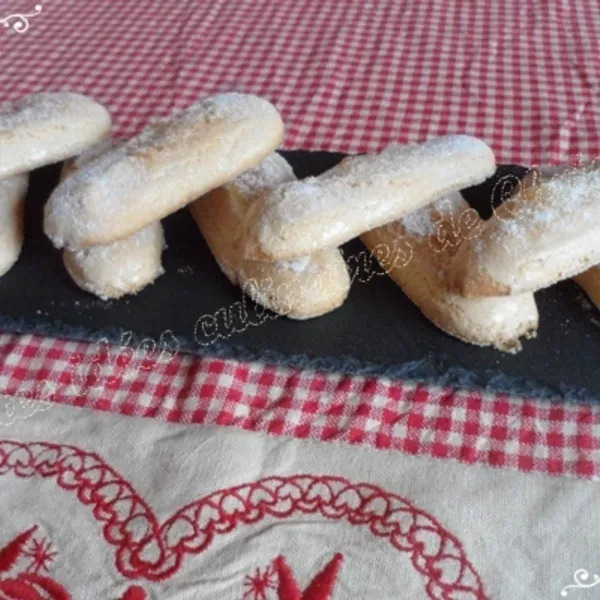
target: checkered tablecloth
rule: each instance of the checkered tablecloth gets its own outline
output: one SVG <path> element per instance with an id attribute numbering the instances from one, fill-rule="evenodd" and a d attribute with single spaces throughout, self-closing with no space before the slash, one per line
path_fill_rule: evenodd
<path id="1" fill-rule="evenodd" d="M 38 90 L 72 90 L 90 95 L 110 108 L 118 137 L 132 136 L 151 120 L 212 93 L 232 90 L 255 93 L 270 99 L 282 113 L 287 127 L 284 147 L 356 152 L 377 151 L 390 142 L 420 141 L 432 135 L 458 132 L 472 134 L 490 143 L 500 163 L 559 164 L 589 159 L 600 154 L 600 4 L 591 0 L 420 0 L 210 0 L 147 0 L 143 2 L 95 0 L 0 0 L 0 77 L 0 101 Z M 263 473 L 275 448 L 291 444 L 329 444 L 333 455 L 362 456 L 361 463 L 327 460 L 350 472 L 354 464 L 365 478 L 368 451 L 397 460 L 379 465 L 412 476 L 413 458 L 458 470 L 445 484 L 449 490 L 453 476 L 468 478 L 477 470 L 469 465 L 498 467 L 508 483 L 501 500 L 506 506 L 520 497 L 518 476 L 552 475 L 554 481 L 600 478 L 600 409 L 582 404 L 570 405 L 432 387 L 415 382 L 302 371 L 268 365 L 174 354 L 138 356 L 125 349 L 24 335 L 1 334 L 0 339 L 0 424 L 15 432 L 17 441 L 0 440 L 0 475 L 53 477 L 54 461 L 37 457 L 64 453 L 86 462 L 85 443 L 123 460 L 91 418 L 84 433 L 64 429 L 69 446 L 49 442 L 53 431 L 28 430 L 25 421 L 60 404 L 97 410 L 98 422 L 120 414 L 148 417 L 157 432 L 168 420 L 190 447 L 197 428 L 201 447 L 211 448 L 214 431 L 244 441 L 242 430 L 263 436 Z M 461 563 L 461 572 L 445 588 L 436 578 L 444 569 L 420 562 L 426 542 L 412 540 L 421 554 L 412 554 L 415 569 L 428 577 L 427 598 L 518 598 L 484 592 L 512 586 L 536 598 L 545 574 L 524 575 L 522 588 L 495 575 L 493 565 L 485 566 L 487 589 L 462 552 L 442 556 Z M 279 572 L 279 584 L 291 574 L 277 560 L 262 576 L 259 569 L 251 578 L 257 594 L 234 596 L 266 600 L 276 597 L 270 577 Z M 129 538 L 117 555 L 118 572 L 130 578 L 124 554 L 143 552 Z M 531 515 L 562 488 L 534 488 Z M 477 558 L 497 552 L 481 545 L 484 533 L 468 538 Z M 59 486 L 69 490 L 69 469 L 59 460 Z M 174 457 L 178 448 L 164 441 L 178 435 L 152 433 Z M 135 585 L 124 591 L 123 600 L 147 598 Z M 276 591 L 280 600 L 305 598 L 291 588 Z M 3 592 L 6 553 L 0 552 L 0 599 Z M 32 531 L 26 541 L 30 553 L 42 543 Z M 139 481 L 159 481 L 158 472 L 145 470 Z M 297 468 L 286 454 L 275 469 Z M 149 563 L 136 563 L 136 573 L 152 573 Z M 75 587 L 76 573 L 65 565 L 62 571 Z M 109 510 L 106 503 L 93 514 L 101 521 Z M 563 581 L 582 564 L 569 563 Z M 51 517 L 35 531 L 52 531 Z M 103 529 L 105 538 L 115 546 L 111 531 Z M 94 498 L 77 491 L 83 504 Z M 156 525 L 155 540 L 167 534 Z M 200 551 L 183 545 L 182 554 Z M 42 585 L 22 578 L 21 585 Z M 19 519 L 20 532 L 30 525 Z M 119 429 L 106 421 L 107 432 Z M 338 574 L 330 571 L 331 586 Z M 335 558 L 329 568 L 339 569 Z"/>
<path id="2" fill-rule="evenodd" d="M 116 134 L 127 137 L 139 131 L 152 117 L 165 115 L 207 94 L 232 90 L 256 93 L 274 102 L 288 125 L 285 147 L 357 152 L 376 151 L 391 142 L 420 141 L 432 135 L 458 132 L 476 135 L 490 144 L 500 162 L 530 164 L 563 163 L 600 154 L 599 82 L 600 78 L 600 5 L 592 0 L 500 0 L 376 0 L 243 0 L 239 1 L 147 0 L 140 2 L 108 0 L 40 0 L 43 12 L 29 20 L 29 28 L 22 35 L 0 29 L 0 101 L 36 90 L 76 90 L 90 95 L 109 107 L 116 121 Z M 33 11 L 34 0 L 0 0 L 0 16 Z"/>

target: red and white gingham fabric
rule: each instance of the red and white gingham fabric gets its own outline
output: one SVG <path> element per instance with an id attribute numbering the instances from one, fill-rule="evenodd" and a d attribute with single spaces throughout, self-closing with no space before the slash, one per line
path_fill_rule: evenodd
<path id="1" fill-rule="evenodd" d="M 436 134 L 462 132 L 481 137 L 493 147 L 499 161 L 529 164 L 562 163 L 600 154 L 600 112 L 598 108 L 600 73 L 600 5 L 594 0 L 528 0 L 419 0 L 242 0 L 146 0 L 142 2 L 120 2 L 116 0 L 39 0 L 42 10 L 24 34 L 0 29 L 0 101 L 36 90 L 76 90 L 90 95 L 109 107 L 114 116 L 118 136 L 131 136 L 152 118 L 186 106 L 202 96 L 224 90 L 251 92 L 268 97 L 281 110 L 287 125 L 286 147 L 360 152 L 376 150 L 391 142 L 419 141 Z M 32 12 L 34 0 L 0 0 L 0 17 L 17 12 Z"/>
<path id="2" fill-rule="evenodd" d="M 600 409 L 585 405 L 563 405 L 522 398 L 466 392 L 380 378 L 354 377 L 209 358 L 201 359 L 175 353 L 136 353 L 130 348 L 69 342 L 36 337 L 4 335 L 0 335 L 0 394 L 23 400 L 0 416 L 0 422 L 27 417 L 41 406 L 28 400 L 44 400 L 83 407 L 185 423 L 212 424 L 303 438 L 359 445 L 515 469 L 592 478 L 600 477 Z"/>
<path id="3" fill-rule="evenodd" d="M 377 150 L 391 142 L 417 141 L 439 133 L 464 132 L 483 138 L 493 147 L 499 161 L 532 164 L 571 162 L 600 155 L 600 112 L 598 108 L 600 73 L 600 5 L 590 0 L 541 1 L 413 0 L 294 0 L 194 1 L 38 0 L 43 9 L 20 35 L 10 27 L 0 28 L 0 101 L 38 90 L 73 90 L 91 95 L 112 110 L 117 136 L 132 136 L 150 120 L 216 91 L 235 90 L 264 95 L 278 106 L 287 124 L 285 147 L 363 152 Z M 358 444 L 525 470 L 590 477 L 600 477 L 600 409 L 588 406 L 558 406 L 524 399 L 466 393 L 389 380 L 305 372 L 253 363 L 171 356 L 161 365 L 155 359 L 115 358 L 114 350 L 73 342 L 8 334 L 0 336 L 0 392 L 8 396 L 52 401 L 184 422 L 212 423 L 293 436 Z M 0 0 L 0 20 L 14 13 L 32 13 L 33 1 Z M 27 403 L 6 411 L 12 419 L 27 412 Z"/>

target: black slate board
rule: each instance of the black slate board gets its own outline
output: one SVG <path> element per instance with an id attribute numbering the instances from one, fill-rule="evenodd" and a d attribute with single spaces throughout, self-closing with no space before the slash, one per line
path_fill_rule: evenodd
<path id="1" fill-rule="evenodd" d="M 568 281 L 536 294 L 542 320 L 537 339 L 524 342 L 524 350 L 515 356 L 464 344 L 440 332 L 426 320 L 390 279 L 379 274 L 366 282 L 356 281 L 344 306 L 324 317 L 302 322 L 270 317 L 263 323 L 214 341 L 200 334 L 200 344 L 194 338 L 195 325 L 202 315 L 215 315 L 219 309 L 233 307 L 243 299 L 239 290 L 229 284 L 218 268 L 186 209 L 169 217 L 164 222 L 169 247 L 164 256 L 165 276 L 136 296 L 106 303 L 78 289 L 63 269 L 60 255 L 42 234 L 42 206 L 59 177 L 58 165 L 35 172 L 32 176 L 26 211 L 26 243 L 18 264 L 0 280 L 0 330 L 44 334 L 59 337 L 94 341 L 104 338 L 121 344 L 123 332 L 132 332 L 131 343 L 135 344 L 145 337 L 158 340 L 162 332 L 172 331 L 184 351 L 197 354 L 255 359 L 289 365 L 365 374 L 380 374 L 466 388 L 517 393 L 521 395 L 600 402 L 600 378 L 595 369 L 600 348 L 600 317 L 576 285 Z M 284 151 L 299 177 L 322 172 L 339 161 L 343 155 L 323 152 Z M 492 193 L 498 177 L 464 192 L 467 200 L 483 214 L 490 211 L 490 202 L 499 203 Z M 516 166 L 501 166 L 497 175 L 513 174 L 521 178 L 527 170 Z M 365 249 L 355 240 L 344 246 L 344 256 L 355 255 Z"/>

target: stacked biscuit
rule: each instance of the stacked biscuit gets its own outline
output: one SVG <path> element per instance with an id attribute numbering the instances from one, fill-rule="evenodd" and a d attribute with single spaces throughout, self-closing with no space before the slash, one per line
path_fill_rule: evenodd
<path id="1" fill-rule="evenodd" d="M 593 168 L 549 179 L 533 178 L 486 223 L 467 205 L 458 190 L 484 181 L 496 171 L 493 153 L 482 141 L 462 134 L 436 138 L 419 145 L 391 146 L 377 154 L 350 157 L 318 177 L 297 180 L 287 162 L 275 152 L 283 137 L 284 125 L 274 105 L 253 95 L 229 93 L 213 96 L 152 125 L 133 139 L 121 144 L 106 138 L 111 122 L 105 109 L 90 100 L 73 94 L 40 94 L 0 107 L 0 208 L 5 214 L 0 231 L 0 274 L 16 261 L 22 240 L 22 205 L 27 177 L 15 174 L 78 154 L 64 167 L 62 180 L 45 206 L 45 232 L 56 247 L 62 249 L 66 268 L 78 286 L 105 299 L 140 291 L 160 274 L 164 236 L 159 220 L 187 205 L 223 273 L 259 304 L 290 318 L 303 319 L 319 316 L 342 305 L 348 293 L 351 279 L 338 247 L 358 235 L 381 266 L 435 325 L 461 340 L 514 352 L 520 348 L 520 338 L 534 336 L 539 322 L 533 291 L 600 263 L 600 248 L 594 247 L 595 225 L 581 234 L 580 218 L 588 218 L 598 224 L 598 171 Z M 598 273 L 593 271 L 581 276 L 580 284 L 598 290 Z"/>
<path id="2" fill-rule="evenodd" d="M 18 259 L 23 243 L 23 226 L 24 204 L 28 180 L 28 171 L 78 154 L 104 137 L 110 129 L 111 121 L 109 114 L 101 105 L 81 95 L 68 93 L 39 93 L 0 105 L 0 276 L 6 273 Z"/>
<path id="3" fill-rule="evenodd" d="M 280 144 L 283 133 L 283 124 L 277 111 L 269 102 L 255 96 L 239 94 L 223 94 L 209 98 L 152 125 L 135 138 L 123 144 L 108 142 L 94 148 L 67 167 L 67 173 L 45 207 L 45 231 L 57 248 L 64 248 L 64 262 L 73 279 L 83 288 L 104 298 L 116 298 L 126 293 L 135 293 L 155 279 L 162 271 L 160 256 L 165 243 L 160 220 L 213 189 L 229 181 L 260 162 Z"/>

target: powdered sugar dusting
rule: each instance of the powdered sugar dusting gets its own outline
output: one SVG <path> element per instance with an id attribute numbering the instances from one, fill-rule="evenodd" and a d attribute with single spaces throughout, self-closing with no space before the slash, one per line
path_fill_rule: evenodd
<path id="1" fill-rule="evenodd" d="M 162 225 L 157 222 L 127 237 L 105 245 L 100 245 L 73 251 L 73 255 L 80 261 L 91 259 L 107 263 L 113 262 L 117 267 L 117 260 L 122 260 L 122 251 L 128 251 L 154 245 L 156 238 L 160 240 L 161 251 L 165 245 Z"/>
<path id="2" fill-rule="evenodd" d="M 238 173 L 239 165 L 252 164 L 251 154 L 264 154 L 279 141 L 282 130 L 281 119 L 274 106 L 262 98 L 244 94 L 221 94 L 198 102 L 182 112 L 155 123 L 127 143 L 92 160 L 72 176 L 66 179 L 53 193 L 46 207 L 45 229 L 57 247 L 99 244 L 127 235 L 132 231 L 132 215 L 135 207 L 140 208 L 135 219 L 142 226 L 167 215 Z"/>
<path id="3" fill-rule="evenodd" d="M 433 139 L 421 144 L 393 145 L 376 155 L 362 155 L 348 158 L 319 177 L 310 177 L 303 180 L 278 187 L 268 198 L 265 219 L 276 218 L 284 222 L 294 222 L 326 215 L 332 211 L 354 205 L 358 194 L 363 200 L 362 209 L 366 217 L 371 212 L 390 206 L 390 213 L 396 212 L 394 206 L 403 204 L 402 182 L 411 182 L 416 177 L 422 177 L 424 164 L 435 170 L 437 163 L 450 171 L 453 165 L 463 165 L 463 172 L 467 167 L 472 173 L 472 183 L 480 181 L 482 173 L 491 174 L 495 165 L 493 153 L 485 143 L 469 136 L 456 135 Z M 471 184 L 471 179 L 465 178 L 466 184 Z M 393 199 L 387 200 L 387 195 L 392 195 Z"/>
<path id="4" fill-rule="evenodd" d="M 547 232 L 564 230 L 566 221 L 585 222 L 600 210 L 600 167 L 592 165 L 591 166 L 562 172 L 542 181 L 538 186 L 525 190 L 506 203 L 505 209 L 509 210 L 509 217 L 498 219 L 495 239 L 500 242 L 502 237 L 508 235 L 523 239 L 528 235 L 532 228 L 541 228 Z"/>
<path id="5" fill-rule="evenodd" d="M 283 183 L 295 180 L 295 176 L 291 167 L 287 161 L 276 152 L 270 155 L 258 165 L 246 171 L 234 179 L 230 185 L 236 186 L 240 192 L 249 199 L 252 199 L 271 189 Z"/>
<path id="6" fill-rule="evenodd" d="M 74 168 L 79 169 L 111 150 L 119 147 L 124 142 L 113 138 L 106 138 L 104 139 L 76 157 L 73 161 Z"/>
<path id="7" fill-rule="evenodd" d="M 105 300 L 109 298 L 117 298 L 127 294 L 136 293 L 163 273 L 160 257 L 165 244 L 162 225 L 157 222 L 123 239 L 110 244 L 72 251 L 65 251 L 65 265 L 76 283 L 81 287 Z"/>
<path id="8" fill-rule="evenodd" d="M 45 92 L 24 96 L 15 100 L 3 103 L 0 107 L 0 135 L 12 131 L 16 128 L 25 125 L 34 127 L 38 125 L 42 127 L 51 126 L 54 121 L 58 120 L 68 126 L 70 120 L 78 119 L 82 117 L 92 117 L 99 114 L 106 116 L 106 110 L 91 99 L 79 94 L 64 92 Z"/>
<path id="9" fill-rule="evenodd" d="M 290 270 L 296 273 L 302 273 L 306 271 L 311 264 L 311 256 L 305 256 L 290 260 L 277 261 L 276 264 L 278 268 L 283 269 Z"/>
<path id="10" fill-rule="evenodd" d="M 2 152 L 0 163 L 0 177 L 32 170 L 41 166 L 61 161 L 81 152 L 104 137 L 110 131 L 111 119 L 106 109 L 101 105 L 82 95 L 66 93 L 42 93 L 23 97 L 17 100 L 8 102 L 0 106 L 0 148 Z"/>
<path id="11" fill-rule="evenodd" d="M 413 236 L 420 237 L 427 237 L 436 233 L 439 213 L 449 212 L 454 213 L 457 209 L 461 210 L 464 205 L 464 200 L 460 192 L 455 192 L 439 199 L 426 206 L 411 213 L 402 219 L 400 221 L 406 233 Z"/>
<path id="12" fill-rule="evenodd" d="M 406 232 L 410 235 L 421 237 L 429 236 L 435 232 L 435 227 L 432 218 L 431 209 L 427 206 L 408 215 L 402 219 L 402 223 Z"/>

